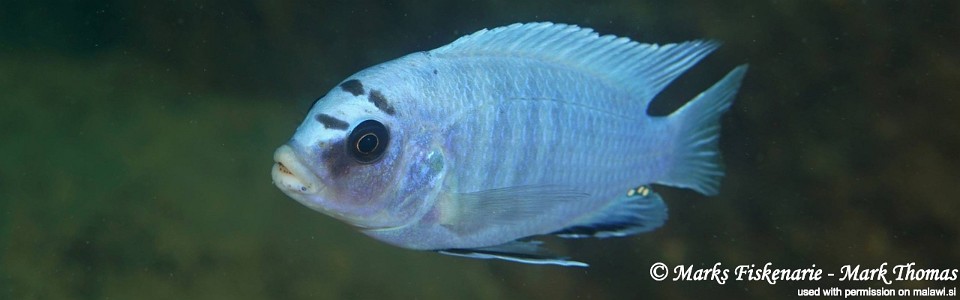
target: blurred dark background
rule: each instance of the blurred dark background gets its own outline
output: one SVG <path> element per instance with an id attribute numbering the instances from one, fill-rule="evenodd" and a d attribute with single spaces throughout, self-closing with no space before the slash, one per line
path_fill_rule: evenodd
<path id="1" fill-rule="evenodd" d="M 235 1 L 24 1 L 0 1 L 0 299 L 118 299 L 495 298 L 595 299 L 616 298 L 782 298 L 796 295 L 797 289 L 835 286 L 890 288 L 957 287 L 958 281 L 869 282 L 847 283 L 830 277 L 817 282 L 655 282 L 648 273 L 653 262 L 701 267 L 772 263 L 779 268 L 819 267 L 838 274 L 840 266 L 918 263 L 919 268 L 960 269 L 960 203 L 960 88 L 960 1 L 666 1 L 553 2 L 535 1 L 333 1 L 312 3 Z M 751 67 L 734 107 L 724 118 L 722 146 L 728 170 L 721 195 L 709 199 L 689 191 L 658 187 L 671 209 L 671 219 L 664 228 L 642 236 L 610 240 L 547 240 L 566 253 L 592 264 L 588 269 L 535 266 L 457 258 L 391 247 L 361 235 L 346 225 L 301 206 L 274 188 L 269 177 L 272 151 L 292 134 L 311 103 L 342 79 L 363 68 L 416 51 L 432 49 L 478 29 L 529 21 L 572 23 L 643 42 L 668 43 L 700 38 L 720 39 L 725 45 L 666 90 L 650 113 L 666 114 L 710 85 L 736 65 L 748 62 Z"/>

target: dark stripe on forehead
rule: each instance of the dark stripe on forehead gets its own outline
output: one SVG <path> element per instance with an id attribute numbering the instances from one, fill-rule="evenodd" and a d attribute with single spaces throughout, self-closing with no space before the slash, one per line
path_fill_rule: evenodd
<path id="1" fill-rule="evenodd" d="M 353 79 L 342 83 L 340 86 L 343 90 L 352 94 L 355 96 L 359 96 L 364 94 L 364 89 L 362 84 L 358 79 Z"/>
<path id="2" fill-rule="evenodd" d="M 349 127 L 348 123 L 326 114 L 317 114 L 315 119 L 329 129 L 334 129 L 345 130 Z"/>
<path id="3" fill-rule="evenodd" d="M 377 90 L 371 90 L 368 100 L 374 104 L 377 108 L 386 113 L 390 115 L 394 115 L 396 111 L 392 105 L 390 105 L 384 95 Z"/>

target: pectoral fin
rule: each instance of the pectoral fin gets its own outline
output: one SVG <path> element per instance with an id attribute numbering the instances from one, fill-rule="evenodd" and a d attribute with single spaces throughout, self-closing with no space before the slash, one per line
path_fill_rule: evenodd
<path id="1" fill-rule="evenodd" d="M 522 223 L 542 215 L 546 211 L 558 205 L 587 198 L 589 194 L 555 185 L 531 185 L 500 188 L 467 193 L 452 194 L 441 202 L 442 212 L 441 221 L 443 225 L 458 232 L 465 233 L 486 227 L 495 226 L 508 226 Z"/>
<path id="2" fill-rule="evenodd" d="M 514 241 L 504 244 L 486 247 L 465 249 L 451 249 L 437 250 L 438 253 L 455 256 L 479 259 L 497 259 L 515 262 L 534 264 L 545 264 L 576 267 L 588 267 L 586 263 L 571 260 L 567 257 L 558 256 L 547 251 L 539 245 L 543 243 L 539 241 Z"/>

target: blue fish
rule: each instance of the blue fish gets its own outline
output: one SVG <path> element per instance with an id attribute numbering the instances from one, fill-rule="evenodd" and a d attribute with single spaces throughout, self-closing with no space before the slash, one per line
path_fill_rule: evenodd
<path id="1" fill-rule="evenodd" d="M 302 204 L 350 224 L 371 237 L 396 246 L 465 257 L 581 267 L 588 264 L 553 254 L 528 236 L 554 235 L 566 238 L 596 238 L 621 237 L 654 230 L 665 223 L 668 209 L 650 184 L 688 188 L 705 195 L 717 195 L 724 173 L 718 149 L 721 116 L 730 106 L 748 67 L 741 65 L 669 116 L 650 116 L 646 112 L 651 100 L 677 77 L 718 47 L 718 42 L 699 40 L 667 45 L 643 44 L 572 25 L 545 23 L 525 23 L 478 31 L 434 50 L 414 53 L 361 71 L 348 78 L 315 103 L 291 139 L 275 151 L 272 175 L 275 186 Z"/>

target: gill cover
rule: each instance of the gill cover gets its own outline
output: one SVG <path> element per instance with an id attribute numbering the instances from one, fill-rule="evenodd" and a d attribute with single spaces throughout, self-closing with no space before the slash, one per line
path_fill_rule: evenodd
<path id="1" fill-rule="evenodd" d="M 414 222 L 425 213 L 429 204 L 422 201 L 432 193 L 443 164 L 429 164 L 428 157 L 442 160 L 442 153 L 426 150 L 427 143 L 406 135 L 400 113 L 404 99 L 411 98 L 399 92 L 405 90 L 386 83 L 391 80 L 364 70 L 345 81 L 318 100 L 287 146 L 296 157 L 282 164 L 289 170 L 291 164 L 301 163 L 310 173 L 285 182 L 309 182 L 301 185 L 282 184 L 275 179 L 278 186 L 294 199 L 309 207 L 358 227 L 366 229 L 385 229 L 401 227 Z M 315 193 L 303 193 L 290 187 L 314 185 Z"/>

